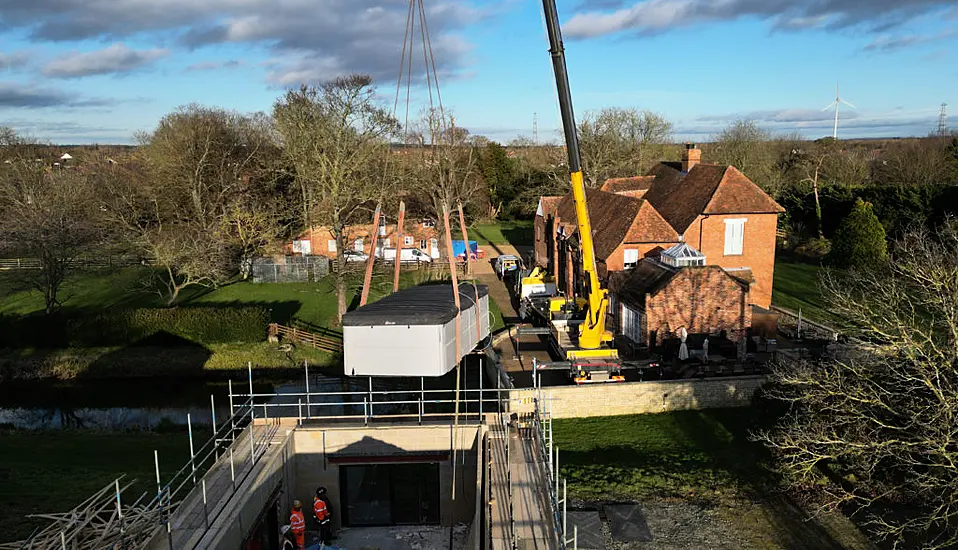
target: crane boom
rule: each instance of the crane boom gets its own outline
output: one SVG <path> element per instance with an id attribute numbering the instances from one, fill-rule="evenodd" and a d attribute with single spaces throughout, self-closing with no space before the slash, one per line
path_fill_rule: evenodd
<path id="1" fill-rule="evenodd" d="M 612 334 L 605 330 L 605 322 L 607 303 L 607 290 L 601 288 L 597 273 L 593 237 L 582 171 L 579 145 L 572 103 L 564 50 L 555 0 L 542 0 L 551 53 L 568 156 L 572 190 L 582 254 L 582 266 L 585 278 L 588 307 L 586 320 L 580 327 L 578 342 L 578 347 L 587 350 L 597 349 L 612 339 Z"/>

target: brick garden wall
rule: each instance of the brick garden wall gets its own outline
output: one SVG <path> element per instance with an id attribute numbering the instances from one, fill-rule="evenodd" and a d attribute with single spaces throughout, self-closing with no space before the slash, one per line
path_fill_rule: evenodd
<path id="1" fill-rule="evenodd" d="M 555 418 L 573 418 L 655 413 L 683 410 L 749 406 L 756 392 L 766 380 L 763 376 L 745 376 L 747 377 L 620 383 L 608 383 L 579 386 L 563 386 L 542 388 L 543 398 L 552 398 L 552 412 Z M 513 391 L 512 396 L 519 398 L 519 412 L 532 412 L 532 400 L 536 390 L 527 389 Z"/>

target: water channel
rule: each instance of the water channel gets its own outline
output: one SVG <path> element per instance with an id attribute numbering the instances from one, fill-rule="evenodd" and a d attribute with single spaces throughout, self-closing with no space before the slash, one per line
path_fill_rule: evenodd
<path id="1" fill-rule="evenodd" d="M 231 380 L 234 393 L 249 394 L 249 377 L 242 372 L 228 378 L 144 378 L 8 381 L 0 384 L 0 428 L 35 430 L 62 429 L 89 429 L 104 430 L 153 429 L 166 426 L 186 426 L 188 414 L 194 425 L 209 425 L 213 418 L 213 407 L 219 423 L 229 417 L 229 384 Z M 335 376 L 309 373 L 309 392 L 356 392 L 352 395 L 312 397 L 310 409 L 313 415 L 363 414 L 364 392 L 373 391 L 402 391 L 406 393 L 391 396 L 376 395 L 376 400 L 416 400 L 420 390 L 453 390 L 456 384 L 454 372 L 442 377 L 425 379 L 402 377 L 378 378 Z M 288 395 L 305 392 L 307 383 L 305 376 L 270 379 L 267 373 L 253 373 L 253 390 L 255 394 L 280 394 L 271 399 L 271 414 L 296 415 L 301 396 Z M 465 388 L 478 388 L 480 371 L 477 356 L 470 356 L 463 379 Z M 452 399 L 454 393 L 450 391 L 425 396 L 434 399 Z M 402 405 L 407 409 L 419 409 L 409 403 Z M 356 405 L 333 405 L 349 401 Z M 257 404 L 268 400 L 257 397 Z M 289 406 L 277 408 L 280 403 Z M 238 404 L 244 397 L 235 399 Z"/>

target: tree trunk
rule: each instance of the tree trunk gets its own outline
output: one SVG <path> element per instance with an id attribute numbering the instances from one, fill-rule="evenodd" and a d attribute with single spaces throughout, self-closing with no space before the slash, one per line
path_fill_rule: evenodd
<path id="1" fill-rule="evenodd" d="M 341 265 L 340 269 L 335 277 L 335 286 L 337 297 L 337 322 L 341 325 L 342 316 L 346 312 L 347 308 L 346 294 L 345 273 L 343 273 L 344 265 Z"/>
<path id="2" fill-rule="evenodd" d="M 819 239 L 823 239 L 822 222 L 822 214 L 818 190 L 817 179 L 816 177 L 816 181 L 813 185 L 814 195 L 815 200 L 816 218 L 818 235 Z"/>

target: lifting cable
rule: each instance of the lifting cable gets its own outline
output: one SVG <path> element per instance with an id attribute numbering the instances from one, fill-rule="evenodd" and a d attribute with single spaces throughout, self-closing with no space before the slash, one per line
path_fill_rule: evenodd
<path id="1" fill-rule="evenodd" d="M 423 0 L 409 0 L 405 30 L 394 104 L 393 115 L 397 117 L 404 78 L 405 82 L 405 101 L 402 138 L 404 147 L 409 141 L 409 111 L 412 100 L 412 63 L 415 47 L 417 22 L 420 44 L 422 49 L 428 104 L 427 120 L 428 124 L 428 144 L 424 135 L 419 145 L 423 147 L 429 146 L 431 155 L 441 154 L 442 141 L 446 136 L 450 137 L 449 147 L 453 147 L 453 132 L 449 132 L 442 102 L 438 76 Z M 452 444 L 452 501 L 456 500 L 458 440 L 462 437 L 459 433 L 459 414 L 462 370 L 461 343 L 461 308 L 456 268 L 452 247 L 449 218 L 450 205 L 444 204 L 442 213 L 451 273 L 453 297 L 457 312 L 455 342 L 457 362 L 456 373 L 455 406 Z M 438 177 L 443 178 L 442 163 L 440 157 Z M 478 291 L 473 282 L 477 300 L 475 305 L 478 315 Z M 466 241 L 468 263 L 469 245 Z M 399 259 L 399 253 L 397 248 L 397 266 Z M 438 115 L 438 126 L 434 119 Z M 435 87 L 435 102 L 433 93 Z M 452 535 L 450 530 L 450 545 Z"/>

